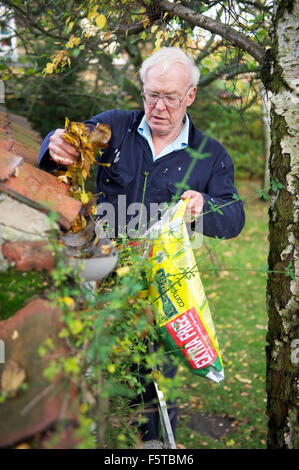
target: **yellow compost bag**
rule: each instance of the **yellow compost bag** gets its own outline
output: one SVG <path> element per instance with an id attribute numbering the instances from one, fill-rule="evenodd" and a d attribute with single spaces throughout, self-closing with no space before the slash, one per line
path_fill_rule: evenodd
<path id="1" fill-rule="evenodd" d="M 184 220 L 184 213 L 188 199 L 178 203 L 167 211 L 159 222 L 150 228 L 146 234 L 152 241 L 149 259 L 152 265 L 152 270 L 148 278 L 148 294 L 151 300 L 158 309 L 158 317 L 157 321 L 160 328 L 162 340 L 167 350 L 179 356 L 185 364 L 196 374 L 203 376 L 219 383 L 224 377 L 222 360 L 208 303 L 200 277 L 186 226 Z"/>

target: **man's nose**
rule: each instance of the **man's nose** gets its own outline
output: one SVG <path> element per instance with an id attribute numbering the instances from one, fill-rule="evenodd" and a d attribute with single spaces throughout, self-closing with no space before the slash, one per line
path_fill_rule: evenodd
<path id="1" fill-rule="evenodd" d="M 155 105 L 156 108 L 160 110 L 164 110 L 166 107 L 164 100 L 164 98 L 159 96 Z"/>

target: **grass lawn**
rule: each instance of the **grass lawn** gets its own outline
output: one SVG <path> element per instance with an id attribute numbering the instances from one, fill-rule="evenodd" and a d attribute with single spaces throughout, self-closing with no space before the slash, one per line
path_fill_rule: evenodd
<path id="1" fill-rule="evenodd" d="M 179 400 L 179 416 L 177 432 L 177 447 L 191 449 L 212 449 L 235 448 L 257 449 L 266 447 L 267 429 L 265 379 L 266 360 L 265 351 L 267 326 L 266 299 L 266 275 L 260 269 L 267 264 L 268 250 L 268 202 L 261 202 L 257 194 L 245 199 L 246 225 L 238 238 L 218 242 L 215 251 L 220 270 L 214 273 L 212 259 L 205 247 L 201 249 L 198 264 L 212 314 L 224 364 L 225 378 L 219 385 L 207 379 L 194 375 L 183 367 L 178 368 L 183 381 L 182 389 L 183 395 Z M 238 189 L 241 197 L 255 192 L 255 188 L 260 188 L 259 182 L 247 182 L 240 182 Z"/>

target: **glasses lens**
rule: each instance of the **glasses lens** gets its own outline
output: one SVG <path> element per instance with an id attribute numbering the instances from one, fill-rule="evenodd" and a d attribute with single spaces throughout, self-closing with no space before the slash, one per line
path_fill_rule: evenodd
<path id="1" fill-rule="evenodd" d="M 180 106 L 180 99 L 178 97 L 168 96 L 164 96 L 164 101 L 165 105 L 171 108 L 176 109 Z"/>
<path id="2" fill-rule="evenodd" d="M 180 100 L 178 97 L 170 96 L 160 96 L 159 94 L 147 92 L 142 92 L 141 94 L 144 100 L 148 105 L 152 105 L 156 104 L 159 98 L 163 98 L 165 105 L 169 107 L 174 109 L 178 109 L 180 105 Z"/>
<path id="3" fill-rule="evenodd" d="M 156 103 L 159 97 L 159 95 L 154 93 L 143 92 L 142 95 L 144 100 L 147 104 L 152 105 Z"/>

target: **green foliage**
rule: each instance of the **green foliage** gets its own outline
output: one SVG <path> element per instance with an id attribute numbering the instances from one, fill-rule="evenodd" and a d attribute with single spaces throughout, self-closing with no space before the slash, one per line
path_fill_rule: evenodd
<path id="1" fill-rule="evenodd" d="M 253 178 L 262 177 L 264 172 L 264 162 L 261 118 L 258 105 L 253 106 L 243 112 L 241 108 L 234 107 L 232 104 L 219 103 L 216 99 L 220 89 L 211 88 L 208 92 L 208 98 L 206 89 L 202 90 L 199 87 L 197 99 L 194 105 L 189 108 L 189 112 L 195 124 L 206 134 L 222 143 L 232 158 L 235 168 L 236 176 L 240 178 L 248 177 Z"/>
<path id="2" fill-rule="evenodd" d="M 267 326 L 268 321 L 265 302 L 265 292 L 267 276 L 267 218 L 268 204 L 260 201 L 254 191 L 254 183 L 244 179 L 237 186 L 241 198 L 245 198 L 246 226 L 236 239 L 228 240 L 204 239 L 204 245 L 197 253 L 198 266 L 215 325 L 224 363 L 225 379 L 220 385 L 198 379 L 182 367 L 178 371 L 182 378 L 181 397 L 179 401 L 180 415 L 177 432 L 177 445 L 190 449 L 255 449 L 266 448 L 267 425 L 265 380 L 266 376 L 266 360 L 265 353 Z M 197 430 L 190 428 L 190 421 L 197 416 L 198 427 L 203 415 L 210 424 Z M 247 198 L 248 192 L 252 196 Z M 220 424 L 216 424 L 217 418 Z"/>
<path id="3" fill-rule="evenodd" d="M 21 72 L 12 68 L 10 64 L 3 61 L 1 67 L 2 77 L 6 76 L 7 104 L 11 109 L 27 116 L 43 136 L 51 129 L 63 126 L 65 116 L 80 121 L 111 107 L 132 108 L 140 105 L 136 72 L 142 57 L 156 47 L 185 44 L 193 31 L 188 22 L 155 12 L 153 2 L 136 2 L 120 1 L 101 2 L 100 11 L 94 9 L 100 3 L 73 1 L 68 3 L 56 0 L 48 2 L 46 11 L 35 1 L 25 6 L 19 1 L 12 2 L 23 20 L 18 23 L 19 36 L 25 51 Z M 143 421 L 139 409 L 130 406 L 131 400 L 144 389 L 139 372 L 141 365 L 147 365 L 149 370 L 162 361 L 164 351 L 148 356 L 145 338 L 155 340 L 157 332 L 147 321 L 148 307 L 139 293 L 142 288 L 142 273 L 147 268 L 144 260 L 124 240 L 120 247 L 120 266 L 126 269 L 114 273 L 101 282 L 91 292 L 65 265 L 58 246 L 52 242 L 57 255 L 57 266 L 52 274 L 53 290 L 50 298 L 63 310 L 60 336 L 69 345 L 69 354 L 51 361 L 45 373 L 51 381 L 59 372 L 70 378 L 80 391 L 80 407 L 78 436 L 81 440 L 79 448 L 105 447 L 110 448 L 129 447 L 135 445 L 137 424 Z M 243 379 L 244 363 L 261 368 L 264 361 L 256 362 L 256 356 L 261 355 L 261 344 L 254 338 L 255 349 L 248 354 L 248 363 L 244 358 L 247 354 L 242 335 L 247 339 L 257 323 L 259 312 L 263 315 L 261 322 L 265 320 L 260 298 L 255 306 L 255 292 L 250 293 L 251 308 L 255 309 L 249 317 L 244 300 L 236 286 L 246 271 L 248 261 L 253 253 L 249 250 L 239 258 L 239 251 L 234 248 L 233 268 L 238 273 L 233 280 L 228 276 L 222 284 L 217 277 L 218 266 L 212 261 L 203 272 L 212 309 L 216 312 L 215 327 L 224 331 L 219 344 L 224 344 L 226 367 L 229 377 L 223 388 L 191 376 L 182 369 L 175 381 L 160 379 L 160 386 L 168 397 L 175 398 L 181 376 L 186 382 L 180 402 L 191 406 L 198 398 L 206 410 L 233 414 L 239 406 L 240 390 L 231 388 L 232 381 Z M 197 51 L 196 60 L 202 71 L 202 79 L 196 102 L 190 109 L 191 117 L 199 128 L 223 143 L 233 158 L 238 176 L 257 176 L 262 174 L 264 168 L 259 110 L 248 106 L 227 106 L 217 95 L 223 87 L 234 91 L 241 62 L 247 65 L 242 71 L 255 73 L 254 64 L 238 51 L 230 56 L 223 53 L 222 44 L 211 39 L 203 49 Z M 246 435 L 246 415 L 252 416 L 255 406 L 259 413 L 262 409 L 261 374 L 259 370 L 253 384 L 257 392 L 249 405 L 247 389 L 242 396 L 240 428 Z M 95 22 L 100 20 L 99 15 L 105 14 L 106 21 L 99 36 L 87 38 L 83 33 L 79 22 L 91 12 Z M 67 48 L 70 61 L 60 62 L 56 72 L 48 76 L 42 75 L 53 54 Z M 267 42 L 262 16 L 251 23 L 257 41 Z M 116 68 L 111 64 L 119 52 L 126 52 L 128 59 L 124 66 Z M 51 342 L 47 341 L 39 347 L 39 355 L 44 356 L 53 352 Z M 202 445 L 188 436 L 184 436 L 183 446 Z M 209 7 L 193 2 L 196 10 L 208 15 Z M 130 27 L 139 21 L 143 26 L 132 36 Z M 212 252 L 220 244 L 220 240 L 208 240 Z M 109 53 L 109 47 L 118 37 L 118 50 Z M 146 25 L 151 13 L 156 22 L 154 33 L 151 24 Z M 219 445 L 234 445 L 235 436 Z M 285 275 L 293 276 L 292 265 L 285 269 Z M 75 38 L 74 46 L 66 48 L 72 34 Z M 186 428 L 184 421 L 179 429 L 179 440 Z M 249 294 L 248 284 L 244 281 L 244 295 Z M 247 437 L 238 442 L 239 446 L 250 441 Z M 211 210 L 220 211 L 217 206 L 211 206 Z M 103 33 L 110 33 L 110 37 L 106 40 Z M 220 85 L 216 77 L 224 77 Z M 238 305 L 232 309 L 232 299 Z M 260 271 L 267 271 L 264 263 Z M 261 296 L 261 283 L 257 289 Z"/>
<path id="4" fill-rule="evenodd" d="M 7 105 L 11 110 L 27 117 L 33 126 L 43 137 L 52 129 L 64 127 L 65 117 L 70 115 L 72 121 L 82 121 L 112 106 L 115 102 L 115 97 L 113 94 L 109 95 L 102 95 L 100 86 L 95 90 L 92 89 L 92 83 L 88 84 L 82 79 L 82 75 L 86 70 L 86 64 L 82 63 L 82 58 L 76 57 L 73 62 L 74 69 L 56 75 L 50 78 L 43 77 L 40 72 L 44 67 L 51 50 L 50 47 L 48 49 L 44 48 L 45 53 L 39 58 L 35 58 L 35 68 L 38 73 L 32 74 L 30 69 L 20 76 L 11 76 L 6 82 L 6 93 Z M 26 71 L 26 64 L 24 68 Z"/>
<path id="5" fill-rule="evenodd" d="M 137 71 L 144 57 L 157 47 L 170 46 L 180 46 L 192 52 L 201 74 L 197 101 L 190 109 L 190 113 L 198 127 L 223 143 L 233 158 L 238 176 L 244 177 L 261 176 L 264 170 L 260 114 L 259 107 L 249 106 L 255 92 L 253 82 L 259 71 L 254 59 L 236 49 L 223 47 L 223 43 L 212 35 L 197 51 L 194 47 L 198 32 L 187 21 L 167 14 L 159 14 L 152 2 L 125 1 L 117 2 L 83 2 L 77 1 L 67 4 L 59 0 L 47 2 L 47 9 L 40 8 L 40 2 L 34 0 L 28 9 L 14 0 L 11 6 L 17 10 L 17 25 L 19 46 L 26 52 L 20 55 L 18 68 L 2 58 L 0 65 L 0 78 L 5 78 L 6 90 L 6 104 L 13 111 L 26 116 L 43 137 L 52 129 L 64 126 L 65 115 L 73 121 L 82 121 L 109 108 L 135 109 L 143 105 L 139 95 L 140 87 Z M 265 33 L 269 19 L 269 9 L 245 4 L 226 11 L 231 15 L 240 14 L 245 28 L 258 40 L 266 44 Z M 199 2 L 192 2 L 191 8 L 207 15 L 220 15 L 218 19 L 224 20 L 221 16 L 222 7 L 218 5 L 212 13 L 210 7 Z M 228 104 L 221 101 L 217 94 L 224 88 L 242 100 L 241 105 L 234 102 Z M 44 74 L 48 64 L 55 68 L 52 74 Z M 113 61 L 120 58 L 125 60 L 116 66 Z M 241 29 L 241 23 L 234 26 Z"/>
<path id="6" fill-rule="evenodd" d="M 51 273 L 56 289 L 48 296 L 63 312 L 60 318 L 63 325 L 58 336 L 67 341 L 70 352 L 57 360 L 51 359 L 45 373 L 46 377 L 52 381 L 57 374 L 62 373 L 72 381 L 80 391 L 80 410 L 78 435 L 80 439 L 79 448 L 125 448 L 136 445 L 137 427 L 143 419 L 140 411 L 140 406 L 131 407 L 131 402 L 136 396 L 144 391 L 144 386 L 150 379 L 152 365 L 160 363 L 163 355 L 148 359 L 147 346 L 148 340 L 155 341 L 157 334 L 153 325 L 154 314 L 148 303 L 140 294 L 143 287 L 143 273 L 148 264 L 134 246 L 130 246 L 125 239 L 119 245 L 119 268 L 104 280 L 97 283 L 96 289 L 91 289 L 73 272 L 72 274 L 59 253 L 62 248 L 53 241 L 54 248 L 58 256 L 56 269 Z M 51 341 L 46 341 L 39 347 L 39 355 L 44 356 L 51 353 Z M 160 379 L 166 395 L 171 388 L 170 384 Z M 139 370 L 143 366 L 147 366 L 149 373 L 141 378 Z"/>
<path id="7" fill-rule="evenodd" d="M 49 291 L 51 284 L 51 279 L 49 275 L 46 271 L 39 272 L 32 270 L 24 272 L 16 271 L 14 267 L 11 266 L 7 271 L 0 273 L 0 319 L 4 320 L 8 318 L 18 310 L 22 308 L 25 303 L 35 296 L 45 294 Z"/>

